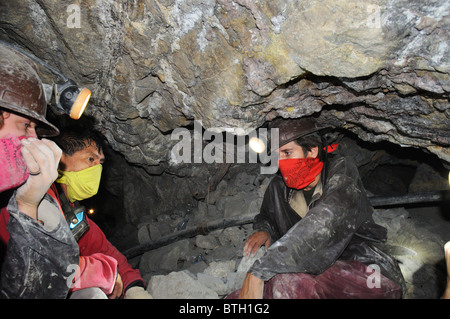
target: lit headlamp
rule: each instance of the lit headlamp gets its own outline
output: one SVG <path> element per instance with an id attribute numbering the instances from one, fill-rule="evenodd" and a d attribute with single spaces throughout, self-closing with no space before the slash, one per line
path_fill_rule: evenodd
<path id="1" fill-rule="evenodd" d="M 83 113 L 86 107 L 91 95 L 91 91 L 86 88 L 79 88 L 72 80 L 68 79 L 65 83 L 61 84 L 54 84 L 55 102 L 58 109 L 63 112 L 69 115 L 73 119 L 79 119 Z"/>
<path id="2" fill-rule="evenodd" d="M 249 141 L 249 145 L 252 150 L 259 154 L 265 151 L 266 147 L 266 141 L 263 139 L 256 137 L 251 137 Z"/>
<path id="3" fill-rule="evenodd" d="M 79 88 L 75 83 L 75 82 L 67 78 L 60 72 L 32 54 L 15 45 L 0 40 L 0 42 L 20 52 L 61 78 L 65 82 L 62 84 L 55 84 L 54 88 L 49 85 L 42 83 L 47 103 L 51 105 L 50 101 L 54 90 L 55 98 L 56 110 L 68 114 L 73 119 L 79 119 L 83 113 L 91 96 L 91 91 L 86 88 Z"/>

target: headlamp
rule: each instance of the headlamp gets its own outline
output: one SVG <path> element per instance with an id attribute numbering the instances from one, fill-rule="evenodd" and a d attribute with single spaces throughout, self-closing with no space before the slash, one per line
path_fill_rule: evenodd
<path id="1" fill-rule="evenodd" d="M 80 118 L 84 111 L 89 100 L 91 95 L 91 91 L 86 88 L 79 88 L 73 81 L 69 79 L 65 83 L 61 84 L 55 84 L 55 100 L 57 108 L 61 111 L 69 115 L 71 118 L 76 120 Z"/>
<path id="2" fill-rule="evenodd" d="M 264 152 L 264 151 L 266 148 L 265 142 L 261 139 L 257 137 L 251 137 L 249 141 L 249 147 L 258 154 Z"/>
<path id="3" fill-rule="evenodd" d="M 0 42 L 18 51 L 27 56 L 53 73 L 61 78 L 65 82 L 62 84 L 55 84 L 53 89 L 50 85 L 43 84 L 45 92 L 45 95 L 48 105 L 52 95 L 51 89 L 55 92 L 55 96 L 56 110 L 68 114 L 73 119 L 79 119 L 83 113 L 91 96 L 91 91 L 86 88 L 79 88 L 74 81 L 71 80 L 66 77 L 60 72 L 43 61 L 34 55 L 16 46 L 0 40 Z"/>

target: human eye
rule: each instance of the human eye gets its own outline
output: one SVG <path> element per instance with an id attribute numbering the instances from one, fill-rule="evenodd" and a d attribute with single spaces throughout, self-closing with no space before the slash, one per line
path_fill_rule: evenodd
<path id="1" fill-rule="evenodd" d="M 289 156 L 290 152 L 287 150 L 283 150 L 279 152 L 279 158 L 281 159 L 285 159 L 289 158 Z"/>
<path id="2" fill-rule="evenodd" d="M 23 126 L 25 130 L 28 130 L 32 128 L 32 123 L 27 121 L 28 122 L 23 122 Z"/>
<path id="3" fill-rule="evenodd" d="M 35 133 L 36 125 L 36 124 L 30 121 L 27 121 L 23 122 L 23 127 L 26 133 L 27 134 L 31 134 Z"/>

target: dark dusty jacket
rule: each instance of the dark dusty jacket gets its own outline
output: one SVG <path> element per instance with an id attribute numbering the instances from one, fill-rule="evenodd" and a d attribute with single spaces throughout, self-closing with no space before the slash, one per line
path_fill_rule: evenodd
<path id="1" fill-rule="evenodd" d="M 9 218 L 7 224 L 8 238 L 6 250 L 6 255 L 1 268 L 0 291 L 0 298 L 17 299 L 66 299 L 69 289 L 68 279 L 71 274 L 69 266 L 78 266 L 79 252 L 78 247 L 60 209 L 59 205 L 52 196 L 46 194 L 39 207 L 38 213 L 41 223 L 20 212 L 17 206 L 14 193 L 10 200 L 6 209 L 9 213 Z"/>
<path id="2" fill-rule="evenodd" d="M 368 199 L 356 166 L 351 159 L 340 156 L 333 156 L 328 159 L 326 181 L 320 198 L 313 198 L 307 215 L 303 219 L 289 206 L 289 197 L 292 190 L 286 186 L 281 176 L 274 177 L 266 190 L 260 212 L 254 219 L 254 229 L 267 231 L 271 237 L 271 245 L 264 256 L 257 260 L 248 272 L 266 281 L 279 273 L 302 273 L 319 274 L 328 268 L 338 259 L 347 260 L 357 260 L 367 265 L 376 264 L 380 267 L 381 273 L 404 288 L 404 281 L 396 261 L 376 247 L 371 244 L 386 241 L 387 230 L 374 222 L 372 217 L 373 209 Z"/>

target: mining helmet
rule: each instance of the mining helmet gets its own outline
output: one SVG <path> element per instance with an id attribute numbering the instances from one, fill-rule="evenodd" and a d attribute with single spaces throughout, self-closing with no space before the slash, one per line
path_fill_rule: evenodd
<path id="1" fill-rule="evenodd" d="M 330 129 L 330 127 L 324 126 L 319 125 L 313 118 L 300 118 L 296 119 L 277 119 L 270 125 L 270 129 L 279 129 L 279 147 L 297 139 L 316 132 L 320 133 Z"/>
<path id="2" fill-rule="evenodd" d="M 45 118 L 47 110 L 47 105 L 43 85 L 38 73 L 38 69 L 32 60 L 23 54 L 1 43 L 0 44 L 0 107 L 31 118 L 39 122 L 36 128 L 38 136 L 54 136 L 59 134 L 59 130 Z"/>

